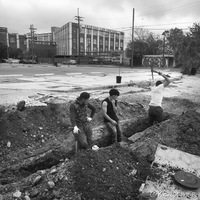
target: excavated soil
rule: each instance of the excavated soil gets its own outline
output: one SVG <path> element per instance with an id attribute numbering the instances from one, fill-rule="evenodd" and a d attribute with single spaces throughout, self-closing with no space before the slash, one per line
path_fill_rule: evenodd
<path id="1" fill-rule="evenodd" d="M 65 200 L 131 200 L 144 199 L 140 196 L 139 189 L 141 184 L 145 182 L 147 176 L 151 173 L 150 166 L 153 160 L 149 158 L 151 152 L 152 156 L 156 148 L 156 142 L 179 149 L 186 152 L 200 156 L 200 115 L 197 111 L 200 105 L 195 92 L 195 101 L 187 98 L 169 97 L 164 97 L 164 108 L 169 112 L 173 114 L 172 118 L 162 123 L 158 126 L 150 127 L 143 136 L 137 142 L 140 147 L 138 151 L 132 149 L 134 141 L 127 141 L 122 144 L 112 145 L 106 147 L 102 147 L 97 151 L 90 150 L 74 152 L 66 153 L 65 139 L 66 133 L 69 129 L 67 115 L 60 115 L 54 106 L 44 106 L 28 107 L 21 111 L 1 106 L 0 116 L 0 199 L 7 200 L 15 199 L 48 200 L 56 200 L 60 199 Z M 149 99 L 149 94 L 142 93 L 136 94 L 129 92 L 120 96 L 120 101 L 127 102 L 139 102 L 140 105 L 147 107 Z M 98 118 L 95 122 L 100 124 L 102 119 Z M 101 105 L 96 105 L 99 110 Z M 141 149 L 148 151 L 144 153 Z"/>

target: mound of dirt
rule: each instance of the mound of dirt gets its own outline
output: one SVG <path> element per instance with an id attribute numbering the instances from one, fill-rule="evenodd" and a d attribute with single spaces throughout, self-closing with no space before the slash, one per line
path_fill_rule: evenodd
<path id="1" fill-rule="evenodd" d="M 200 131 L 199 133 L 200 125 L 200 114 L 194 110 L 189 110 L 179 116 L 173 118 L 163 122 L 161 124 L 155 125 L 149 128 L 142 132 L 138 133 L 128 138 L 134 143 L 130 145 L 132 149 L 138 153 L 136 154 L 151 160 L 155 159 L 151 156 L 155 154 L 158 143 L 195 155 L 200 156 Z"/>
<path id="2" fill-rule="evenodd" d="M 139 159 L 136 155 L 132 154 L 119 146 L 113 145 L 112 146 L 95 151 L 91 151 L 81 152 L 74 158 L 75 160 L 74 166 L 71 169 L 71 174 L 74 178 L 75 187 L 76 191 L 81 194 L 81 199 L 94 199 L 98 200 L 102 199 L 106 200 L 121 199 L 138 199 L 139 189 L 141 185 L 145 180 L 149 172 L 150 168 L 150 164 L 145 160 Z"/>
<path id="3" fill-rule="evenodd" d="M 200 137 L 199 133 L 200 125 L 200 114 L 194 110 L 190 110 L 194 107 L 194 103 L 188 101 L 184 101 L 167 98 L 164 102 L 176 109 L 178 104 L 185 111 L 188 105 L 189 110 L 183 113 L 179 116 L 173 116 L 173 118 L 135 134 L 128 141 L 106 147 L 102 147 L 97 151 L 90 150 L 84 151 L 80 151 L 76 154 L 68 154 L 69 150 L 69 145 L 72 150 L 74 140 L 73 136 L 69 134 L 69 104 L 57 105 L 59 104 L 50 104 L 47 106 L 27 107 L 21 111 L 15 109 L 11 109 L 7 111 L 0 109 L 0 194 L 0 199 L 6 200 L 17 199 L 22 200 L 30 198 L 32 200 L 54 200 L 59 199 L 66 200 L 107 200 L 142 199 L 139 195 L 139 189 L 141 184 L 145 182 L 147 176 L 151 173 L 150 167 L 158 143 L 179 149 L 200 156 Z M 146 115 L 146 112 L 140 104 L 135 103 L 134 105 L 128 104 L 136 95 L 132 96 L 128 93 L 129 99 L 125 96 L 121 97 L 120 108 L 120 118 L 125 121 L 131 118 L 125 130 L 134 129 L 140 131 L 142 124 L 134 120 Z M 95 116 L 94 123 L 97 129 L 102 123 L 102 119 L 100 105 L 100 100 L 92 99 L 93 103 L 97 109 L 98 115 Z M 199 104 L 195 103 L 195 109 Z M 137 122 L 135 125 L 129 123 Z"/>

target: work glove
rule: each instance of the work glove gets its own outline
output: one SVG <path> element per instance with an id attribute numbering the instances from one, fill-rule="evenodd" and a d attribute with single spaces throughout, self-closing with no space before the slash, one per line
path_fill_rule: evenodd
<path id="1" fill-rule="evenodd" d="M 92 147 L 92 151 L 93 150 L 97 151 L 99 148 L 97 145 L 93 145 Z"/>
<path id="2" fill-rule="evenodd" d="M 76 125 L 73 130 L 74 135 L 75 134 L 78 134 L 80 130 Z"/>
<path id="3" fill-rule="evenodd" d="M 91 117 L 87 117 L 87 121 L 90 122 L 92 121 L 92 118 Z"/>

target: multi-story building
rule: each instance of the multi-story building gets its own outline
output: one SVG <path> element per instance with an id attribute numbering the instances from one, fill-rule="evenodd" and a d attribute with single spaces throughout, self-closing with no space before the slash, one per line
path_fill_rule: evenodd
<path id="1" fill-rule="evenodd" d="M 0 27 L 0 59 L 8 57 L 8 44 L 7 46 L 8 40 L 8 35 L 7 28 L 3 27 Z"/>
<path id="2" fill-rule="evenodd" d="M 17 49 L 19 49 L 23 52 L 27 50 L 27 44 L 26 35 L 20 35 L 16 33 L 8 33 L 7 28 L 3 27 L 0 27 L 0 45 L 1 57 L 4 58 L 11 56 L 13 57 L 17 57 Z"/>
<path id="3" fill-rule="evenodd" d="M 56 55 L 67 55 L 71 56 L 82 55 L 89 55 L 93 56 L 96 55 L 100 55 L 104 53 L 115 52 L 123 52 L 124 48 L 124 34 L 125 33 L 114 30 L 103 28 L 87 25 L 81 25 L 80 27 L 80 31 L 77 23 L 70 22 L 60 27 L 62 28 L 56 28 L 52 34 L 54 34 L 55 38 L 56 45 Z"/>
<path id="4" fill-rule="evenodd" d="M 41 41 L 48 42 L 46 41 L 50 42 L 51 40 L 51 33 L 41 33 L 39 34 L 35 34 L 36 39 L 37 41 Z"/>
<path id="5" fill-rule="evenodd" d="M 10 48 L 17 49 L 21 48 L 19 49 L 26 50 L 27 48 L 27 40 L 26 35 L 20 35 L 16 33 L 8 33 L 7 28 L 3 27 L 0 27 L 0 45 L 4 45 Z"/>
<path id="6" fill-rule="evenodd" d="M 7 45 L 8 35 L 7 28 L 3 27 L 0 27 L 0 45 Z"/>
<path id="7" fill-rule="evenodd" d="M 34 56 L 38 57 L 39 61 L 42 58 L 53 58 L 55 55 L 55 42 L 52 41 L 52 34 L 50 33 L 35 33 L 33 25 L 31 25 L 31 26 L 33 30 L 29 33 L 27 35 L 27 50 L 29 50 L 31 57 L 35 57 Z"/>
<path id="8" fill-rule="evenodd" d="M 13 49 L 18 49 L 20 48 L 22 50 L 26 50 L 27 48 L 27 40 L 26 35 L 20 35 L 16 33 L 8 33 L 8 46 Z"/>

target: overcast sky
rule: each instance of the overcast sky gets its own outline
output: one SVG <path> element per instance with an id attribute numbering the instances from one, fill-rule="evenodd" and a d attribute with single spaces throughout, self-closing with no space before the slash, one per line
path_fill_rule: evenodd
<path id="1" fill-rule="evenodd" d="M 79 7 L 79 14 L 83 19 L 83 24 L 91 25 L 125 32 L 125 36 L 126 40 L 131 40 L 131 30 L 133 18 L 133 7 L 135 11 L 134 18 L 134 28 L 141 27 L 145 28 L 152 32 L 161 34 L 164 30 L 168 30 L 175 27 L 184 29 L 185 31 L 195 23 L 200 23 L 200 0 L 125 0 L 0 0 L 0 27 L 7 27 L 9 33 L 15 33 L 24 34 L 30 31 L 29 28 L 32 23 L 36 29 L 36 33 L 51 32 L 51 26 L 56 26 L 60 27 L 69 22 L 76 22 L 75 18 Z"/>

